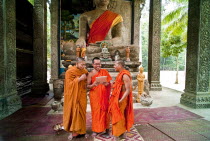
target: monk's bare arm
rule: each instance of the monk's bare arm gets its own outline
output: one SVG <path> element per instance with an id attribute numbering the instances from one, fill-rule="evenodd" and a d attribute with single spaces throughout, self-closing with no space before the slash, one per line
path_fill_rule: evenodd
<path id="1" fill-rule="evenodd" d="M 91 71 L 88 75 L 87 82 L 87 87 L 88 89 L 92 89 L 94 87 L 98 85 L 98 82 L 95 81 L 92 85 L 91 82 L 91 81 L 93 74 Z"/>
<path id="2" fill-rule="evenodd" d="M 130 89 L 131 81 L 128 75 L 124 74 L 126 75 L 123 75 L 123 80 L 125 87 L 126 90 L 125 91 L 122 97 L 119 101 L 119 103 L 123 101 L 129 94 L 131 90 Z"/>
<path id="3" fill-rule="evenodd" d="M 90 89 L 91 89 L 91 79 L 92 75 L 91 71 L 88 75 L 87 80 L 87 88 Z"/>

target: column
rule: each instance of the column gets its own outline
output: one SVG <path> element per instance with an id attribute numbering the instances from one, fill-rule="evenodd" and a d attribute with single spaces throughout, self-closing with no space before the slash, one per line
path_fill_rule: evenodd
<path id="1" fill-rule="evenodd" d="M 59 53 L 58 50 L 59 45 L 58 44 L 59 40 L 58 35 L 58 16 L 59 10 L 58 12 L 59 7 L 58 9 L 59 4 L 59 0 L 51 0 L 50 10 L 51 14 L 51 76 L 50 83 L 54 82 L 52 81 L 58 79 L 58 69 L 59 71 L 58 64 L 59 64 L 58 61 L 59 60 L 58 53 Z"/>
<path id="2" fill-rule="evenodd" d="M 34 65 L 33 80 L 32 93 L 35 95 L 45 95 L 46 93 L 49 89 L 49 85 L 47 82 L 47 11 L 46 0 L 35 0 L 34 3 L 34 46 Z"/>
<path id="3" fill-rule="evenodd" d="M 181 104 L 194 108 L 210 108 L 210 54 L 210 18 L 210 1 L 208 0 L 189 0 L 188 21 L 188 37 L 187 54 L 186 73 L 185 90 L 181 97 L 181 101 L 180 99 Z"/>
<path id="4" fill-rule="evenodd" d="M 132 23 L 133 29 L 132 33 L 133 32 L 132 42 L 134 42 L 131 44 L 138 45 L 139 45 L 140 31 L 140 24 L 141 12 L 144 6 L 145 2 L 145 0 L 134 0 L 132 1 L 133 5 L 132 7 L 133 13 L 132 11 L 133 16 Z"/>
<path id="5" fill-rule="evenodd" d="M 13 113 L 19 109 L 21 108 L 21 102 L 20 98 L 17 94 L 16 79 L 16 16 L 15 14 L 16 8 L 15 4 L 16 0 L 1 0 L 0 3 L 0 53 L 1 51 L 0 60 L 0 119 L 1 119 Z"/>
<path id="6" fill-rule="evenodd" d="M 161 32 L 160 34 L 161 28 L 161 0 L 150 0 L 150 4 L 149 27 L 149 39 L 148 64 L 148 78 L 150 86 L 150 90 L 153 91 L 161 91 L 162 89 L 162 87 L 160 83 L 160 44 Z"/>

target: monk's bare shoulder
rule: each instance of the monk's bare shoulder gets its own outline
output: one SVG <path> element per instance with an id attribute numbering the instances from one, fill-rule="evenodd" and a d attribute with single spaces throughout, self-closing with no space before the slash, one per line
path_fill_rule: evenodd
<path id="1" fill-rule="evenodd" d="M 89 11 L 84 13 L 80 15 L 80 18 L 86 18 L 86 19 L 91 16 L 95 13 L 95 10 L 91 10 L 93 11 Z"/>
<path id="2" fill-rule="evenodd" d="M 130 77 L 126 74 L 124 74 L 123 77 L 123 81 L 126 82 L 130 81 Z"/>

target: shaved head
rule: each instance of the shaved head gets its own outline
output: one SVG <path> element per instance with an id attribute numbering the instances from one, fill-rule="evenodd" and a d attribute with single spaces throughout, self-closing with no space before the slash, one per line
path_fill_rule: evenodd
<path id="1" fill-rule="evenodd" d="M 79 57 L 76 59 L 76 63 L 78 63 L 84 61 L 85 61 L 84 58 Z"/>
<path id="2" fill-rule="evenodd" d="M 116 63 L 117 63 L 123 67 L 125 66 L 125 62 L 122 60 L 117 60 Z"/>

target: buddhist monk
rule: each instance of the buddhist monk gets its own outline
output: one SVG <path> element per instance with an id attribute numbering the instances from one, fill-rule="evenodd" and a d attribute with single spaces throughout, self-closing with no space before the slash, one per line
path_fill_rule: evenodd
<path id="1" fill-rule="evenodd" d="M 122 20 L 123 22 L 122 16 L 107 9 L 108 3 L 109 5 L 109 0 L 94 0 L 95 6 L 96 4 L 96 9 L 88 12 L 83 13 L 80 17 L 79 26 L 79 38 L 76 43 L 76 45 L 82 46 L 86 46 L 86 42 L 87 40 L 87 44 L 91 44 L 100 43 L 100 42 L 105 40 L 107 42 L 112 45 L 113 43 L 118 44 L 116 43 L 121 43 L 122 29 Z"/>
<path id="2" fill-rule="evenodd" d="M 106 69 L 101 69 L 101 61 L 98 57 L 94 57 L 96 58 L 93 58 L 92 63 L 94 69 L 89 73 L 87 80 L 87 86 L 90 90 L 90 95 L 89 93 L 90 99 L 91 110 L 92 116 L 92 130 L 93 132 L 92 136 L 96 136 L 97 134 L 105 131 L 105 134 L 108 135 L 109 131 L 109 120 L 110 120 L 107 113 L 108 113 L 108 109 L 110 93 L 111 88 L 110 81 L 112 79 L 110 75 Z M 96 79 L 101 76 L 106 76 L 105 81 L 101 82 L 98 82 Z"/>
<path id="3" fill-rule="evenodd" d="M 88 72 L 85 68 L 85 63 L 84 59 L 79 57 L 80 58 L 77 58 L 76 66 L 72 66 L 71 68 L 67 70 L 65 75 L 64 92 L 64 98 L 63 117 L 63 122 L 64 130 L 71 133 L 67 139 L 72 140 L 74 136 L 75 137 L 86 134 L 86 112 L 87 102 L 86 89 L 87 81 L 86 81 Z"/>
<path id="4" fill-rule="evenodd" d="M 112 129 L 112 135 L 114 136 L 114 140 L 119 140 L 119 136 L 125 138 L 126 138 L 125 132 L 130 130 L 134 122 L 133 102 L 132 101 L 132 82 L 131 76 L 129 71 L 124 68 L 125 63 L 121 60 L 119 60 L 115 62 L 114 66 L 115 70 L 119 72 L 113 85 L 113 88 L 112 93 L 110 98 L 109 113 L 111 115 Z"/>

